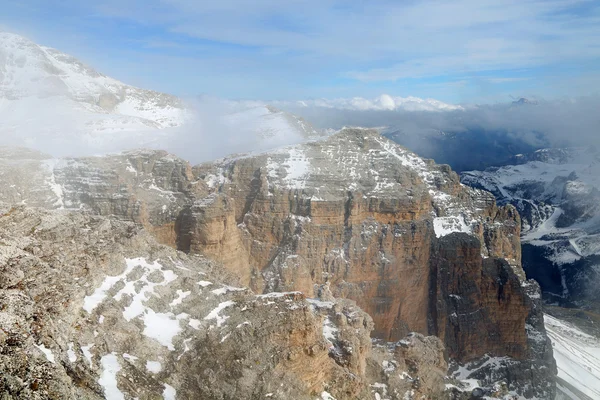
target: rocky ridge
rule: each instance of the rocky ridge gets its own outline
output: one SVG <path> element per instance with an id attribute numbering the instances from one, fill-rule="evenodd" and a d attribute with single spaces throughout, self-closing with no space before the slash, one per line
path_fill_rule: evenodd
<path id="1" fill-rule="evenodd" d="M 497 207 L 492 194 L 463 186 L 450 168 L 422 159 L 368 130 L 347 130 L 324 140 L 257 155 L 235 157 L 194 167 L 165 153 L 137 152 L 102 158 L 62 160 L 43 172 L 31 162 L 29 172 L 23 172 L 15 158 L 0 165 L 0 173 L 15 175 L 15 169 L 45 182 L 45 191 L 28 192 L 22 179 L 11 184 L 13 202 L 25 201 L 30 205 L 75 208 L 135 221 L 155 234 L 160 241 L 191 254 L 202 254 L 221 263 L 229 273 L 258 293 L 301 291 L 308 297 L 318 297 L 324 284 L 334 297 L 352 299 L 374 319 L 374 336 L 395 343 L 411 332 L 440 336 L 450 359 L 466 368 L 455 371 L 463 379 L 476 379 L 492 393 L 497 382 L 504 381 L 508 391 L 531 397 L 552 398 L 555 367 L 543 325 L 536 284 L 525 280 L 520 264 L 520 219 L 513 207 Z"/>
<path id="2" fill-rule="evenodd" d="M 373 326 L 371 318 L 348 300 L 308 300 L 299 292 L 256 295 L 248 289 L 236 286 L 236 277 L 225 274 L 219 266 L 200 256 L 189 256 L 154 241 L 150 234 L 131 223 L 76 212 L 46 211 L 21 206 L 4 210 L 0 220 L 0 390 L 1 399 L 99 399 L 152 398 L 259 399 L 370 398 L 400 399 L 409 392 L 438 398 L 443 395 L 446 368 L 441 341 L 432 337 L 412 336 L 384 350 L 372 351 L 369 334 Z M 411 377 L 381 382 L 392 371 Z M 414 358 L 423 350 L 432 354 L 428 359 Z M 431 381 L 431 369 L 437 370 L 438 379 Z M 424 385 L 419 384 L 419 372 L 423 373 Z"/>
<path id="3" fill-rule="evenodd" d="M 598 234 L 600 227 L 600 182 L 598 178 L 600 170 L 600 155 L 596 149 L 567 148 L 563 149 L 547 149 L 515 157 L 515 164 L 483 171 L 471 171 L 462 174 L 462 181 L 466 184 L 488 190 L 495 194 L 501 204 L 512 204 L 517 208 L 522 218 L 523 243 L 526 256 L 524 263 L 528 275 L 539 281 L 548 300 L 568 306 L 572 305 L 598 311 L 600 302 L 597 287 L 600 278 L 596 268 L 600 260 L 600 238 Z"/>

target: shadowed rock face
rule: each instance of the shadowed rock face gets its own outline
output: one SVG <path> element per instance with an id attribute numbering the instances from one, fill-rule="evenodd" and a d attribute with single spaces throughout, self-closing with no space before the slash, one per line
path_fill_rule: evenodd
<path id="1" fill-rule="evenodd" d="M 186 162 L 161 152 L 137 152 L 108 157 L 71 160 L 34 174 L 49 189 L 26 200 L 31 203 L 83 209 L 141 223 L 162 242 L 189 253 L 204 255 L 219 262 L 244 285 L 259 293 L 301 291 L 308 297 L 317 297 L 320 285 L 327 284 L 334 297 L 352 299 L 374 319 L 373 336 L 392 342 L 411 332 L 439 335 L 447 348 L 448 355 L 459 362 L 473 361 L 485 355 L 508 357 L 520 366 L 539 358 L 541 368 L 552 361 L 543 356 L 545 350 L 532 351 L 531 335 L 546 336 L 541 323 L 525 330 L 534 307 L 526 288 L 520 261 L 520 219 L 513 206 L 497 207 L 492 194 L 460 185 L 458 176 L 447 167 L 424 160 L 368 130 L 346 130 L 325 140 L 256 155 L 227 159 L 191 168 Z M 526 384 L 517 384 L 513 388 L 520 391 Z M 7 161 L 3 168 L 13 167 Z"/>

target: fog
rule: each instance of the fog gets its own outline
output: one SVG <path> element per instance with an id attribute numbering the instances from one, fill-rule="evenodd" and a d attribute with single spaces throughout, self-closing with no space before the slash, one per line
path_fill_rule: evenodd
<path id="1" fill-rule="evenodd" d="M 186 116 L 182 126 L 156 129 L 151 122 L 132 116 L 108 113 L 104 114 L 92 113 L 60 97 L 55 98 L 7 100 L 0 101 L 0 131 L 1 145 L 32 148 L 56 157 L 69 157 L 92 156 L 144 148 L 166 150 L 193 163 L 207 161 L 233 154 L 262 151 L 290 144 L 299 143 L 306 139 L 285 114 L 266 107 L 263 102 L 236 102 L 206 97 L 185 100 Z"/>
<path id="2" fill-rule="evenodd" d="M 0 134 L 3 145 L 22 146 L 36 149 L 58 157 L 98 155 L 138 148 L 164 149 L 193 163 L 212 160 L 229 154 L 262 151 L 307 140 L 306 135 L 293 123 L 294 119 L 267 106 L 267 101 L 232 101 L 203 96 L 186 100 L 187 118 L 183 126 L 163 129 L 152 128 L 131 117 L 110 114 L 95 114 L 67 103 L 46 98 L 31 102 L 3 100 L 0 104 Z M 600 100 L 598 96 L 558 101 L 539 101 L 535 104 L 508 103 L 502 104 L 469 106 L 452 111 L 358 110 L 312 106 L 301 106 L 299 102 L 276 105 L 304 118 L 319 130 L 331 132 L 345 126 L 379 127 L 387 134 L 395 134 L 401 143 L 416 152 L 432 158 L 441 157 L 440 162 L 457 163 L 457 169 L 464 169 L 448 152 L 452 150 L 445 141 L 443 145 L 445 153 L 440 155 L 439 138 L 450 132 L 459 141 L 492 141 L 508 155 L 544 147 L 585 146 L 600 146 Z"/>
<path id="3" fill-rule="evenodd" d="M 475 129 L 490 131 L 500 131 L 512 138 L 524 141 L 534 146 L 558 147 L 571 146 L 587 146 L 600 143 L 600 97 L 588 97 L 558 101 L 543 101 L 521 104 L 512 102 L 503 104 L 467 106 L 462 110 L 430 112 L 422 111 L 402 111 L 370 110 L 364 111 L 317 107 L 288 106 L 288 110 L 304 117 L 319 128 L 339 128 L 345 125 L 373 127 L 387 127 L 399 130 L 411 137 L 415 145 L 440 131 L 459 133 Z"/>

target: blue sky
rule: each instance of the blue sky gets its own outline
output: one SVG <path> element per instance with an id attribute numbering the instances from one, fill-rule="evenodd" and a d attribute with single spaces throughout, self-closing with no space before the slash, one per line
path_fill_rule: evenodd
<path id="1" fill-rule="evenodd" d="M 547 99 L 599 94 L 600 90 L 600 2 L 583 0 L 458 0 L 454 1 L 330 0 L 222 0 L 218 1 L 188 0 L 1 0 L 0 28 L 24 35 L 39 43 L 60 49 L 79 58 L 106 74 L 135 85 L 185 96 L 204 94 L 237 99 L 290 100 L 316 98 L 373 97 L 386 93 L 395 96 L 432 97 L 446 102 L 463 103 L 509 101 L 512 96 L 535 96 Z"/>

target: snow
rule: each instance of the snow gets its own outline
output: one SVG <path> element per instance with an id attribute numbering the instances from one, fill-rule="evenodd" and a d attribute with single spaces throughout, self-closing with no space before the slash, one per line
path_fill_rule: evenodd
<path id="1" fill-rule="evenodd" d="M 145 121 L 152 122 L 155 126 L 162 127 L 180 125 L 185 118 L 184 110 L 174 106 L 177 102 L 162 94 L 132 87 L 98 73 L 74 58 L 57 50 L 38 45 L 20 36 L 5 32 L 0 32 L 0 56 L 4 61 L 3 79 L 0 83 L 0 96 L 16 101 L 32 97 L 47 98 L 61 97 L 70 99 L 100 113 L 108 113 L 100 105 L 102 96 L 107 99 L 113 98 L 118 103 L 110 112 L 117 115 L 133 117 Z"/>
<path id="2" fill-rule="evenodd" d="M 89 344 L 86 346 L 82 346 L 81 349 L 84 355 L 90 366 L 91 368 L 92 364 L 92 354 L 90 350 L 95 345 L 93 344 Z"/>
<path id="3" fill-rule="evenodd" d="M 214 283 L 207 281 L 202 281 L 204 280 L 200 281 L 199 280 L 198 285 L 200 285 L 202 287 L 206 287 L 213 284 Z"/>
<path id="4" fill-rule="evenodd" d="M 55 358 L 51 350 L 47 348 L 42 344 L 38 345 L 34 344 L 34 346 L 40 350 L 45 356 L 48 361 L 54 364 L 55 362 Z"/>
<path id="5" fill-rule="evenodd" d="M 291 292 L 274 292 L 258 295 L 256 295 L 257 298 L 264 299 L 270 299 L 281 298 L 289 296 L 300 295 L 303 293 L 298 291 L 293 291 Z"/>
<path id="6" fill-rule="evenodd" d="M 319 308 L 325 308 L 329 309 L 333 307 L 334 306 L 334 302 L 330 301 L 323 301 L 318 299 L 308 298 L 305 300 L 314 307 Z"/>
<path id="7" fill-rule="evenodd" d="M 171 386 L 165 383 L 164 382 L 163 399 L 166 400 L 176 400 L 176 389 Z"/>
<path id="8" fill-rule="evenodd" d="M 450 217 L 436 217 L 433 222 L 435 233 L 438 238 L 448 235 L 455 232 L 460 232 L 470 234 L 472 233 L 472 226 L 466 223 L 464 216 L 452 216 Z"/>
<path id="9" fill-rule="evenodd" d="M 123 353 L 123 358 L 131 362 L 138 360 L 138 357 L 131 355 L 127 353 Z"/>
<path id="10" fill-rule="evenodd" d="M 295 146 L 286 149 L 287 154 L 286 160 L 279 164 L 272 158 L 267 159 L 267 176 L 272 179 L 279 178 L 281 181 L 284 187 L 291 189 L 302 189 L 306 187 L 306 180 L 307 180 L 311 170 L 311 163 L 303 151 L 299 146 Z M 284 173 L 280 175 L 281 171 Z"/>
<path id="11" fill-rule="evenodd" d="M 221 303 L 206 316 L 205 315 L 204 320 L 216 320 L 217 324 L 217 327 L 221 327 L 224 322 L 230 317 L 226 316 L 220 316 L 219 313 L 225 309 L 229 307 L 234 305 L 236 303 L 233 301 L 226 301 Z"/>
<path id="12" fill-rule="evenodd" d="M 56 197 L 56 199 L 53 205 L 60 209 L 64 209 L 65 204 L 64 191 L 63 187 L 57 183 L 54 171 L 56 165 L 61 160 L 54 159 L 46 160 L 41 164 L 50 172 L 50 176 L 46 179 L 46 183 L 50 188 L 53 193 Z"/>
<path id="13" fill-rule="evenodd" d="M 157 361 L 146 361 L 146 369 L 150 372 L 155 374 L 160 372 L 162 369 L 161 363 Z"/>
<path id="14" fill-rule="evenodd" d="M 226 285 L 221 288 L 212 290 L 211 293 L 213 293 L 215 295 L 221 295 L 225 294 L 229 292 L 234 292 L 243 291 L 247 290 L 244 288 L 240 288 Z"/>
<path id="15" fill-rule="evenodd" d="M 321 398 L 321 400 L 336 400 L 331 394 L 326 391 L 323 391 L 320 396 Z"/>
<path id="16" fill-rule="evenodd" d="M 182 329 L 180 326 L 179 322 L 175 317 L 173 313 L 157 313 L 148 308 L 143 317 L 145 327 L 142 333 L 146 336 L 155 339 L 162 345 L 166 347 L 171 351 L 175 350 L 173 343 L 173 339 Z"/>
<path id="17" fill-rule="evenodd" d="M 328 341 L 333 344 L 333 343 L 336 339 L 336 335 L 339 330 L 338 329 L 334 324 L 329 317 L 330 316 L 326 316 L 324 320 L 322 329 L 323 333 L 323 335 L 327 341 Z"/>
<path id="18" fill-rule="evenodd" d="M 174 299 L 170 304 L 171 307 L 181 304 L 182 304 L 183 300 L 191 294 L 191 291 L 185 291 L 185 292 L 179 289 L 177 291 L 177 298 Z"/>
<path id="19" fill-rule="evenodd" d="M 201 323 L 201 321 L 196 319 L 191 318 L 188 323 L 191 327 L 197 330 L 199 330 Z"/>
<path id="20" fill-rule="evenodd" d="M 72 363 L 77 361 L 77 356 L 73 349 L 73 344 L 71 341 L 68 345 L 68 348 L 67 353 L 69 361 Z"/>
<path id="21" fill-rule="evenodd" d="M 144 258 L 125 259 L 126 267 L 122 274 L 112 277 L 106 277 L 100 287 L 96 289 L 92 295 L 84 297 L 84 309 L 89 313 L 106 299 L 108 291 L 118 282 L 124 280 L 124 286 L 112 298 L 117 301 L 121 301 L 124 296 L 129 296 L 132 301 L 123 309 L 123 317 L 128 321 L 141 316 L 144 323 L 144 335 L 154 339 L 171 350 L 175 350 L 172 341 L 181 330 L 176 316 L 170 312 L 166 313 L 156 312 L 144 303 L 155 293 L 155 287 L 164 286 L 174 281 L 178 277 L 173 271 L 166 269 L 157 261 L 149 262 Z M 181 303 L 190 292 L 185 292 L 177 290 L 178 297 L 170 305 L 174 306 Z M 141 277 L 129 281 L 129 275 L 137 268 L 141 270 Z"/>
<path id="22" fill-rule="evenodd" d="M 117 358 L 114 352 L 101 357 L 102 374 L 98 382 L 104 390 L 104 394 L 107 400 L 124 400 L 125 398 L 122 392 L 118 389 L 117 380 L 117 374 L 121 369 Z"/>
<path id="23" fill-rule="evenodd" d="M 558 369 L 558 377 L 591 398 L 595 399 L 600 398 L 600 340 L 583 332 L 575 327 L 567 323 L 557 319 L 549 315 L 545 315 L 544 320 L 548 336 L 551 340 Z"/>

